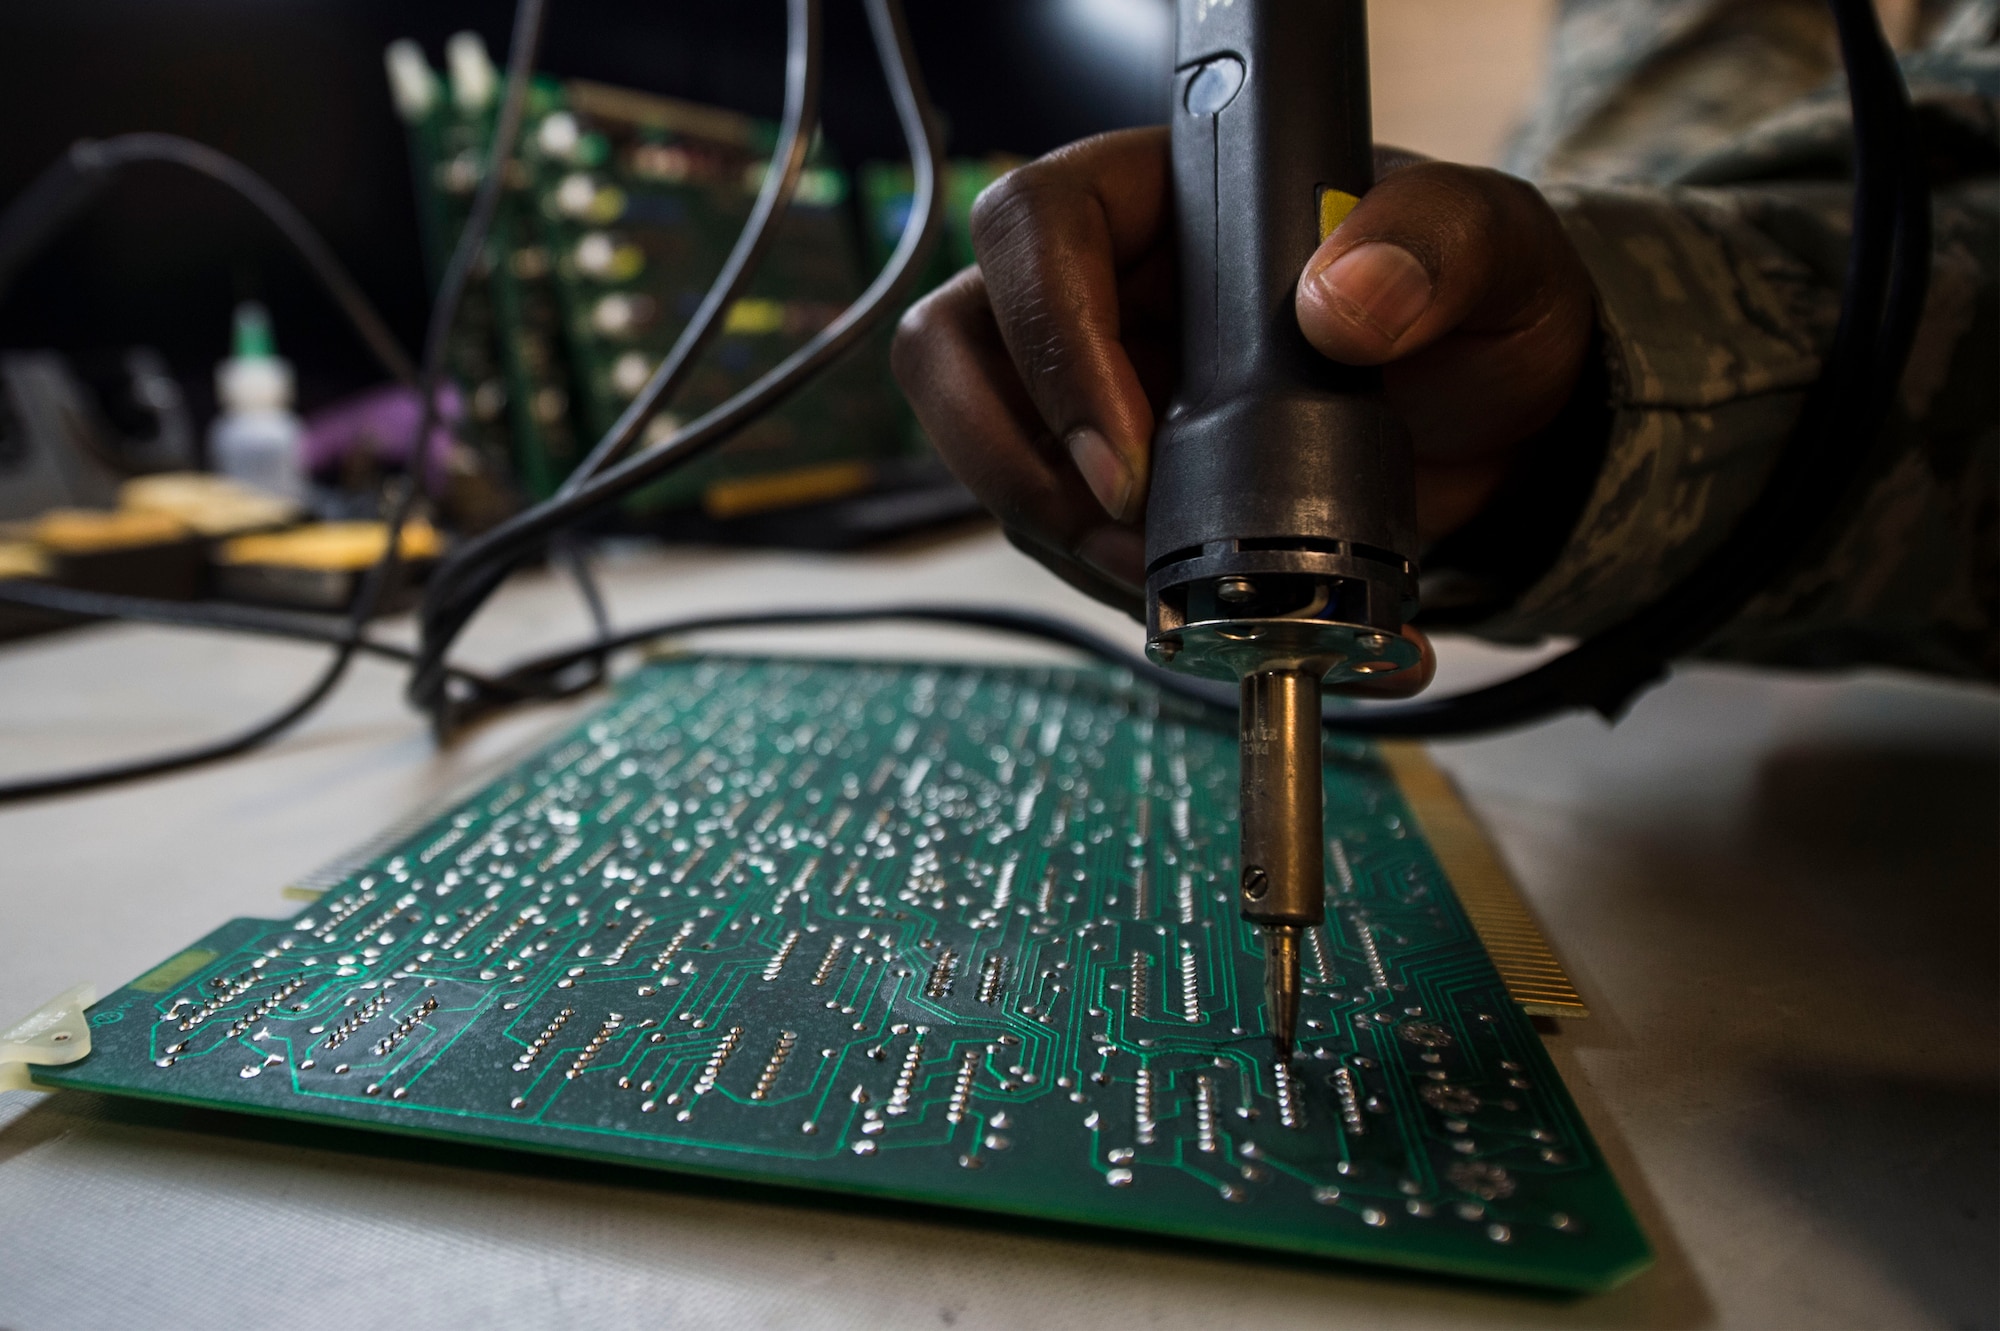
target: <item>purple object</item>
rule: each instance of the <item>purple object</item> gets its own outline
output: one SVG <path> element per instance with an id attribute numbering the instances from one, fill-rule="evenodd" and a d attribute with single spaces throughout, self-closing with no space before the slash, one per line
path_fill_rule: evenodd
<path id="1" fill-rule="evenodd" d="M 361 450 L 380 464 L 408 469 L 412 443 L 420 424 L 421 402 L 415 390 L 394 383 L 359 393 L 312 414 L 305 422 L 302 443 L 304 465 L 310 474 L 320 477 L 339 475 L 348 457 Z M 462 416 L 462 402 L 455 385 L 445 384 L 438 392 L 439 423 L 433 430 L 427 452 L 427 490 L 436 495 L 444 490 L 449 472 L 449 455 L 455 444 L 451 428 Z"/>

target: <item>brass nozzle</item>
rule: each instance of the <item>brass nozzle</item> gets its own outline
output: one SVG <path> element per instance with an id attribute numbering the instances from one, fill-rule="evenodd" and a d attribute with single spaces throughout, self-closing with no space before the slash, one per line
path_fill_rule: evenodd
<path id="1" fill-rule="evenodd" d="M 1287 668 L 1249 673 L 1242 679 L 1240 720 L 1242 915 L 1263 929 L 1268 1019 L 1281 1053 L 1289 1058 L 1296 1029 L 1299 998 L 1299 948 L 1302 929 L 1321 922 L 1324 912 L 1322 749 L 1319 674 L 1309 669 Z"/>

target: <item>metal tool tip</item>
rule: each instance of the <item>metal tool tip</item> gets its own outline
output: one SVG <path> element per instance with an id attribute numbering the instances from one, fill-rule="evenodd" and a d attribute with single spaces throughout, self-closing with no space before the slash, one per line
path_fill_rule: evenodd
<path id="1" fill-rule="evenodd" d="M 1289 1062 L 1294 1050 L 1299 1004 L 1300 928 L 1290 925 L 1274 925 L 1263 928 L 1265 960 L 1265 990 L 1271 1033 L 1281 1060 Z"/>

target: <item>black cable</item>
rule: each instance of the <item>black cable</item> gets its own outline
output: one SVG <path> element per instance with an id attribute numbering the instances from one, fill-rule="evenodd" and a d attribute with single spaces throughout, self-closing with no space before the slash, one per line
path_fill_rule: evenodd
<path id="1" fill-rule="evenodd" d="M 1888 371 L 1873 367 L 1869 377 L 1877 392 L 1869 407 L 1879 426 L 1888 420 L 1921 324 L 1931 278 L 1934 243 L 1932 193 L 1916 117 L 1898 59 L 1879 26 L 1879 17 L 1871 5 L 1857 11 L 1851 6 L 1836 14 L 1845 63 L 1850 70 L 1861 64 L 1873 65 L 1873 77 L 1887 87 L 1870 112 L 1854 112 L 1858 209 L 1861 171 L 1893 169 L 1897 177 L 1893 208 L 1894 237 L 1878 355 Z M 1863 167 L 1860 156 L 1864 133 L 1875 159 Z"/>
<path id="2" fill-rule="evenodd" d="M 556 562 L 565 568 L 575 583 L 596 637 L 606 637 L 612 632 L 608 606 L 591 572 L 585 546 L 570 533 L 552 542 L 551 548 Z"/>
<path id="3" fill-rule="evenodd" d="M 555 491 L 558 498 L 572 494 L 603 467 L 622 454 L 658 412 L 671 404 L 702 355 L 724 328 L 726 313 L 739 299 L 777 235 L 777 225 L 790 206 L 807 159 L 816 126 L 823 72 L 821 0 L 787 0 L 787 49 L 784 105 L 776 147 L 750 214 L 731 251 L 691 319 L 649 380 L 597 444 Z M 569 567 L 592 617 L 597 638 L 610 635 L 608 615 L 583 554 L 574 541 L 559 542 L 557 557 Z M 596 678 L 602 678 L 602 657 L 592 663 Z"/>
<path id="4" fill-rule="evenodd" d="M 292 246 L 382 365 L 398 380 L 413 386 L 418 372 L 386 324 L 317 231 L 287 199 L 251 168 L 204 144 L 172 134 L 144 132 L 76 142 L 0 216 L 0 292 L 8 288 L 19 269 L 54 231 L 97 197 L 126 166 L 150 162 L 176 165 L 203 174 L 230 188 L 261 212 Z"/>
<path id="5" fill-rule="evenodd" d="M 1070 647 L 1127 670 L 1169 692 L 1234 710 L 1237 693 L 1236 688 L 1165 669 L 1100 635 L 1064 619 L 1034 611 L 998 606 L 956 606 L 915 603 L 833 608 L 806 608 L 728 612 L 678 618 L 629 629 L 602 641 L 554 651 L 517 664 L 486 681 L 504 695 L 537 696 L 594 652 L 610 653 L 677 636 L 725 629 L 782 626 L 797 627 L 889 621 L 940 624 L 1004 632 Z M 469 708 L 465 720 L 475 719 L 483 709 Z"/>
<path id="6" fill-rule="evenodd" d="M 551 563 L 566 572 L 574 584 L 588 616 L 594 641 L 607 639 L 613 633 L 608 604 L 590 566 L 585 541 L 572 530 L 552 539 L 549 546 Z M 605 681 L 604 657 L 600 654 L 588 658 L 588 671 L 576 678 L 575 689 L 579 691 Z M 413 651 L 410 658 L 413 665 L 418 658 Z"/>
<path id="7" fill-rule="evenodd" d="M 347 638 L 346 617 L 248 606 L 229 602 L 182 602 L 82 590 L 25 579 L 0 579 L 0 602 L 90 619 L 151 623 L 171 627 L 219 630 L 332 644 Z M 414 652 L 365 638 L 356 645 L 363 651 L 398 659 L 411 659 Z"/>
<path id="8" fill-rule="evenodd" d="M 144 623 L 195 630 L 228 632 L 337 646 L 351 638 L 350 616 L 268 608 L 223 601 L 180 601 L 89 591 L 25 579 L 0 579 L 0 603 L 53 612 L 83 620 Z M 365 636 L 353 641 L 357 652 L 404 664 L 416 661 L 415 649 Z M 505 692 L 505 685 L 493 677 L 460 668 L 454 670 L 468 686 Z"/>
<path id="9" fill-rule="evenodd" d="M 451 732 L 460 702 L 446 690 L 442 659 L 461 629 L 514 563 L 557 530 L 601 512 L 634 489 L 699 456 L 787 398 L 852 347 L 908 292 L 936 236 L 941 213 L 942 148 L 928 98 L 918 74 L 899 0 L 865 0 L 870 26 L 911 157 L 914 182 L 912 212 L 893 256 L 868 289 L 831 324 L 761 378 L 666 441 L 589 479 L 572 493 L 545 502 L 468 542 L 438 568 L 427 589 L 421 614 L 423 658 L 413 676 L 408 696 L 431 715 L 439 733 Z"/>
<path id="10" fill-rule="evenodd" d="M 421 497 L 421 485 L 409 483 L 388 519 L 384 555 L 363 581 L 335 654 L 312 684 L 285 708 L 237 735 L 160 755 L 56 775 L 0 783 L 0 803 L 86 789 L 188 768 L 243 753 L 284 732 L 314 710 L 339 683 L 359 651 L 377 603 L 401 569 L 400 532 Z M 433 306 L 417 381 L 423 409 L 410 452 L 410 479 L 425 476 L 432 433 L 437 423 L 437 392 L 445 350 L 465 285 L 486 244 L 520 126 L 541 31 L 545 0 L 518 0 L 510 46 L 509 78 L 478 191 Z"/>
<path id="11" fill-rule="evenodd" d="M 568 497 L 627 449 L 658 410 L 670 404 L 703 353 L 725 326 L 724 314 L 735 304 L 776 236 L 776 226 L 790 206 L 808 156 L 816 125 L 822 77 L 820 0 L 787 0 L 788 11 L 785 103 L 777 145 L 750 214 L 732 250 L 686 328 L 646 384 L 605 435 L 556 490 L 557 497 Z"/>

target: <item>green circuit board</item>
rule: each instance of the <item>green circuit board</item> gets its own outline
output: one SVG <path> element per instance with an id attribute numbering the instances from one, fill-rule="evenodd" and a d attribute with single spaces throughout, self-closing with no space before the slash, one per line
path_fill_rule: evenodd
<path id="1" fill-rule="evenodd" d="M 356 859 L 291 920 L 234 920 L 94 1006 L 88 1057 L 34 1074 L 44 1084 L 666 1169 L 1567 1289 L 1605 1289 L 1648 1264 L 1648 1246 L 1528 1019 L 1509 998 L 1387 769 L 1369 746 L 1328 739 L 1329 913 L 1308 938 L 1299 1058 L 1279 1067 L 1263 1028 L 1259 943 L 1234 910 L 1236 756 L 1232 718 L 1166 696 L 1116 670 L 694 658 L 648 665 L 587 720 L 465 801 Z"/>

